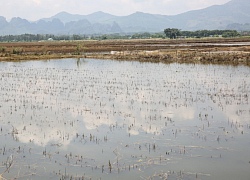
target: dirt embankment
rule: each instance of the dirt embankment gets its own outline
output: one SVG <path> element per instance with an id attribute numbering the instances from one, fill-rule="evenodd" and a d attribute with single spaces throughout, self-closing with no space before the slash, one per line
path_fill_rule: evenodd
<path id="1" fill-rule="evenodd" d="M 141 40 L 116 40 L 94 41 L 68 41 L 38 42 L 16 43 L 0 43 L 0 60 L 13 61 L 23 60 L 42 59 L 65 58 L 98 58 L 107 59 L 130 60 L 157 62 L 170 63 L 170 62 L 191 63 L 207 63 L 230 64 L 241 64 L 250 65 L 250 38 L 235 38 L 231 39 L 219 38 L 213 39 L 192 39 L 170 40 L 157 39 Z"/>

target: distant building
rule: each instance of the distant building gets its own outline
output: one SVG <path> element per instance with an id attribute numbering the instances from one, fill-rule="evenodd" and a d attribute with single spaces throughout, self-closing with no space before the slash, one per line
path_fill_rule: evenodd
<path id="1" fill-rule="evenodd" d="M 48 41 L 53 41 L 53 38 L 48 38 Z"/>

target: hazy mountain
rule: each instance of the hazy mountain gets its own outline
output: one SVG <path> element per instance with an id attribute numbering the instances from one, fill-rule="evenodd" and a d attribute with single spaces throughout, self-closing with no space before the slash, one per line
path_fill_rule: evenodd
<path id="1" fill-rule="evenodd" d="M 111 27 L 111 32 L 114 33 L 118 33 L 122 32 L 122 30 L 120 26 L 115 22 L 114 21 Z"/>
<path id="2" fill-rule="evenodd" d="M 181 14 L 174 16 L 171 17 L 172 21 L 172 25 L 179 28 L 187 30 L 208 29 L 224 29 L 226 28 L 228 24 L 237 23 L 249 23 L 250 21 L 250 5 L 249 0 L 231 0 L 231 1 L 223 5 L 215 5 L 204 9 L 192 11 Z"/>
<path id="3" fill-rule="evenodd" d="M 66 23 L 73 21 L 77 21 L 85 19 L 91 22 L 92 23 L 105 23 L 110 24 L 110 22 L 113 23 L 113 20 L 117 18 L 119 16 L 110 15 L 112 14 L 105 13 L 101 11 L 99 11 L 88 15 L 84 15 L 70 14 L 66 12 L 61 12 L 49 18 L 45 18 L 42 20 L 49 21 L 50 21 L 54 19 L 59 19 L 61 22 Z"/>
<path id="4" fill-rule="evenodd" d="M 65 24 L 65 23 L 73 21 L 78 21 L 86 18 L 84 18 L 84 15 L 71 14 L 66 12 L 65 12 L 61 12 L 49 18 L 45 18 L 41 20 L 44 20 L 46 22 L 52 21 L 54 19 L 59 19 L 61 22 Z"/>
<path id="5" fill-rule="evenodd" d="M 170 23 L 170 19 L 169 21 L 168 16 L 163 16 L 159 15 L 151 14 L 141 12 L 137 12 L 130 15 L 118 18 L 116 21 L 120 26 L 124 32 L 154 32 L 163 31 Z"/>
<path id="6" fill-rule="evenodd" d="M 74 21 L 66 23 L 65 28 L 65 32 L 66 30 L 67 34 L 92 34 L 93 30 L 92 24 L 87 20 L 83 19 L 84 20 Z"/>
<path id="7" fill-rule="evenodd" d="M 250 16 L 250 5 L 249 0 L 232 0 L 225 4 L 211 6 L 203 9 L 190 11 L 182 14 L 169 16 L 165 15 L 149 14 L 150 13 L 137 12 L 127 16 L 116 16 L 99 11 L 88 15 L 82 15 L 72 14 L 65 12 L 61 12 L 49 18 L 45 18 L 35 22 L 30 22 L 24 19 L 18 18 L 14 18 L 8 23 L 4 17 L 0 17 L 0 35 L 17 34 L 31 33 L 35 34 L 39 33 L 48 34 L 50 33 L 55 34 L 98 34 L 139 32 L 158 32 L 162 31 L 166 28 L 178 28 L 183 30 L 216 29 L 232 29 L 241 30 L 239 29 L 249 30 Z"/>
<path id="8" fill-rule="evenodd" d="M 111 24 L 113 24 L 113 22 L 120 16 L 116 16 L 106 13 L 105 13 L 101 11 L 97 12 L 96 12 L 89 15 L 86 15 L 85 18 L 86 19 L 93 23 Z"/>
<path id="9" fill-rule="evenodd" d="M 30 29 L 31 23 L 25 19 L 20 18 L 18 17 L 14 17 L 16 18 L 12 18 L 9 23 L 8 23 L 6 27 L 5 25 L 4 31 L 9 33 L 10 34 L 21 34 L 25 32 L 26 33 L 31 33 Z"/>
<path id="10" fill-rule="evenodd" d="M 0 31 L 4 34 L 6 34 L 4 31 L 8 25 L 8 22 L 7 22 L 5 17 L 0 16 Z"/>
<path id="11" fill-rule="evenodd" d="M 0 16 L 0 27 L 6 27 L 8 24 L 8 22 L 7 22 L 5 17 Z"/>
<path id="12" fill-rule="evenodd" d="M 229 24 L 227 27 L 227 29 L 235 30 L 240 31 L 249 31 L 250 29 L 250 23 L 241 24 L 237 23 L 232 23 L 234 24 Z"/>

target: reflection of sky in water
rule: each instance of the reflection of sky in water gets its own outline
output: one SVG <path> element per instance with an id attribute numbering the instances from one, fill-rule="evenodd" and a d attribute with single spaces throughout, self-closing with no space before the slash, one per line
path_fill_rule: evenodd
<path id="1" fill-rule="evenodd" d="M 46 147 L 54 144 L 65 150 L 73 148 L 75 152 L 80 152 L 75 143 L 78 139 L 82 143 L 89 141 L 103 142 L 107 136 L 115 148 L 118 142 L 124 146 L 130 142 L 132 136 L 136 142 L 154 143 L 159 142 L 165 145 L 174 144 L 182 143 L 186 144 L 193 143 L 196 147 L 195 136 L 206 140 L 212 146 L 223 137 L 230 140 L 230 136 L 224 135 L 230 131 L 238 132 L 245 131 L 245 125 L 249 123 L 250 112 L 249 105 L 250 85 L 250 71 L 248 67 L 240 66 L 236 67 L 228 66 L 181 64 L 157 64 L 133 62 L 122 62 L 106 60 L 80 60 L 68 59 L 64 60 L 38 61 L 11 63 L 1 62 L 0 67 L 1 94 L 0 99 L 0 121 L 3 127 L 9 128 L 10 133 L 15 131 L 14 136 L 21 143 L 32 143 L 37 146 Z M 237 126 L 237 128 L 229 130 L 226 126 Z M 176 141 L 177 133 L 180 138 Z M 225 131 L 221 132 L 220 127 Z"/>

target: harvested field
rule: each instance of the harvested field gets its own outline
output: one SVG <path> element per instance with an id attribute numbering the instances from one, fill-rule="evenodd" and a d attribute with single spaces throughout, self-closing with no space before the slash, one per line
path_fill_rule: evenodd
<path id="1" fill-rule="evenodd" d="M 8 43 L 0 43 L 0 60 L 13 61 L 20 60 L 43 59 L 66 58 L 82 57 L 89 58 L 114 59 L 123 60 L 132 60 L 145 61 L 169 63 L 173 62 L 186 63 L 205 63 L 228 64 L 235 64 L 233 65 L 242 64 L 249 65 L 250 57 L 250 38 L 235 38 L 231 39 L 219 38 L 212 38 L 208 39 L 189 39 L 169 40 L 159 39 L 137 40 L 115 40 L 93 41 L 69 41 L 37 42 L 18 43 L 14 42 Z"/>

